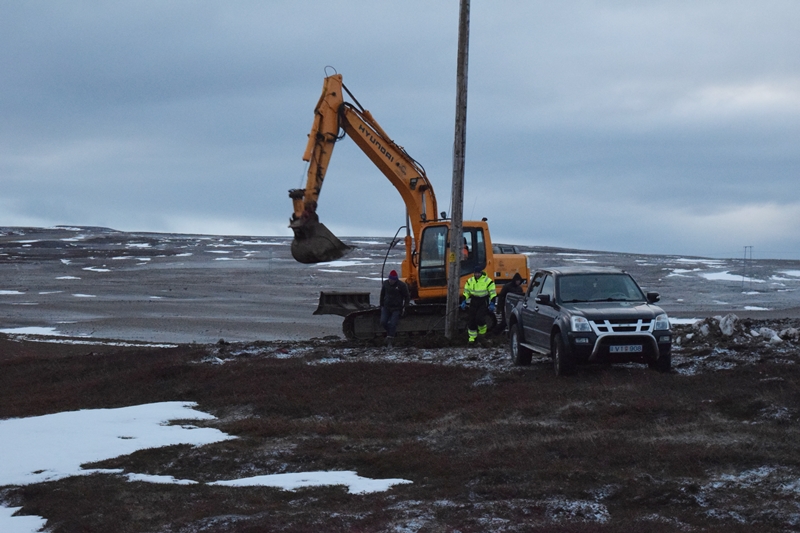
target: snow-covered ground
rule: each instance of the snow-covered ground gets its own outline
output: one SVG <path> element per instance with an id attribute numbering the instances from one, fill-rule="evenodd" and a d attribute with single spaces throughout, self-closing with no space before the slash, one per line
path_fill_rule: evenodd
<path id="1" fill-rule="evenodd" d="M 181 444 L 199 446 L 234 438 L 216 429 L 193 426 L 188 421 L 214 419 L 212 415 L 194 409 L 195 404 L 188 402 L 162 402 L 114 409 L 99 409 L 57 413 L 29 418 L 0 420 L 0 486 L 23 485 L 52 481 L 75 475 L 101 474 L 125 476 L 131 482 L 194 484 L 198 481 L 134 473 L 124 473 L 120 470 L 84 469 L 80 465 L 130 454 L 138 450 Z M 217 481 L 210 484 L 232 486 L 268 486 L 289 490 L 318 485 L 346 485 L 350 493 L 359 494 L 386 490 L 397 484 L 411 483 L 402 479 L 372 479 L 361 477 L 350 471 L 310 472 L 268 475 L 239 479 Z M 45 519 L 29 516 L 12 516 L 19 509 L 0 506 L 0 533 L 31 533 L 39 531 L 45 524 Z M 172 425 L 169 421 L 182 421 L 180 425 Z"/>

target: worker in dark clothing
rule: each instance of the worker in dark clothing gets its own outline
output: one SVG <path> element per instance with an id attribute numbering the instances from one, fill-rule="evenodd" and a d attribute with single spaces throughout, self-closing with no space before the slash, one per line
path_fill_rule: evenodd
<path id="1" fill-rule="evenodd" d="M 476 266 L 474 270 L 474 276 L 468 279 L 464 288 L 464 300 L 461 304 L 462 311 L 469 305 L 468 340 L 471 346 L 479 335 L 482 340 L 487 331 L 487 312 L 494 313 L 497 297 L 494 280 L 484 273 L 481 266 Z"/>
<path id="2" fill-rule="evenodd" d="M 389 274 L 388 279 L 384 281 L 382 287 L 379 299 L 381 314 L 380 324 L 386 331 L 386 343 L 387 347 L 391 347 L 395 336 L 398 323 L 400 319 L 401 315 L 405 314 L 405 310 L 410 300 L 410 294 L 406 284 L 398 279 L 398 273 L 393 269 Z"/>
<path id="3" fill-rule="evenodd" d="M 507 328 L 506 312 L 506 296 L 508 293 L 523 294 L 524 292 L 522 287 L 523 279 L 519 273 L 515 273 L 511 281 L 503 285 L 503 286 L 498 297 L 498 304 L 501 314 L 501 320 L 498 324 L 495 330 L 495 333 L 500 334 Z"/>

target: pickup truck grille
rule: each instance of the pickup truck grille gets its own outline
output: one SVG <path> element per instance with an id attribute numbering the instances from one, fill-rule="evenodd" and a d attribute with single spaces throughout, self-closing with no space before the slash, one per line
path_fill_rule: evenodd
<path id="1" fill-rule="evenodd" d="M 624 333 L 653 332 L 653 319 L 644 320 L 640 319 L 636 320 L 626 319 L 611 319 L 613 320 L 595 321 L 590 321 L 593 330 L 599 335 L 603 334 Z"/>

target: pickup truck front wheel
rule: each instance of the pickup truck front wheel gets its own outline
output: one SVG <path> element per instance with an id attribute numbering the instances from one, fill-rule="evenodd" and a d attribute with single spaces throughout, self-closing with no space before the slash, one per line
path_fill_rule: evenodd
<path id="1" fill-rule="evenodd" d="M 660 356 L 657 360 L 648 363 L 650 367 L 655 369 L 660 372 L 665 373 L 670 372 L 671 368 L 671 355 L 672 354 L 668 353 Z"/>
<path id="2" fill-rule="evenodd" d="M 532 356 L 532 351 L 524 346 L 522 346 L 520 340 L 521 338 L 518 324 L 514 324 L 510 329 L 510 348 L 512 357 L 515 365 L 523 366 L 527 366 L 531 364 Z"/>
<path id="3" fill-rule="evenodd" d="M 554 336 L 551 342 L 551 352 L 553 359 L 554 368 L 556 376 L 564 376 L 574 373 L 575 367 L 574 361 L 572 355 L 565 345 L 561 335 L 557 333 Z"/>

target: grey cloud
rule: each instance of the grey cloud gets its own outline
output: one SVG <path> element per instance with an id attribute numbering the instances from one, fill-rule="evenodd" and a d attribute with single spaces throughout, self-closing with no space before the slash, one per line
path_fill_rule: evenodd
<path id="1" fill-rule="evenodd" d="M 284 231 L 291 207 L 285 190 L 302 185 L 305 169 L 301 156 L 327 64 L 344 74 L 345 83 L 396 140 L 424 165 L 435 185 L 440 209 L 449 211 L 454 108 L 457 3 L 348 1 L 326 4 L 307 2 L 126 2 L 14 3 L 4 6 L 0 24 L 0 184 L 0 226 L 23 221 L 113 226 L 124 230 L 172 231 L 193 224 L 252 232 Z M 800 191 L 795 185 L 800 164 L 800 55 L 800 5 L 794 2 L 589 1 L 472 3 L 465 212 L 490 218 L 495 238 L 545 244 L 666 253 L 727 254 L 746 244 L 800 258 L 798 239 L 763 236 L 752 242 L 746 221 L 736 222 L 736 212 L 787 225 L 800 214 Z M 398 194 L 348 139 L 337 146 L 319 207 L 326 225 L 350 232 L 389 235 L 405 220 Z M 533 205 L 549 219 L 533 229 L 527 223 Z"/>

